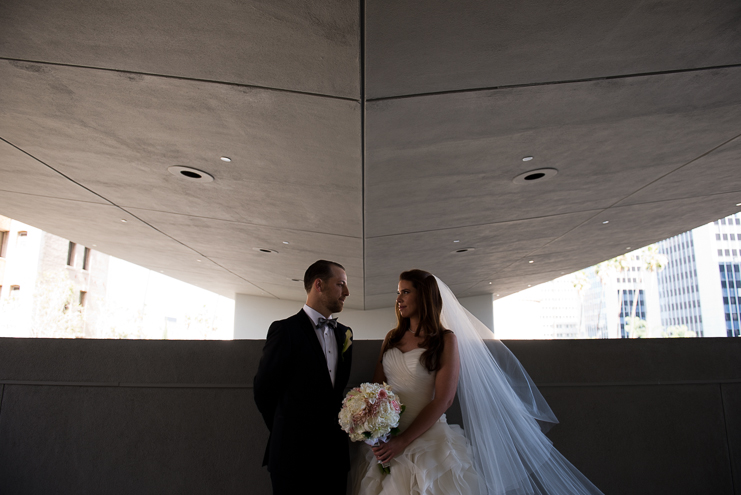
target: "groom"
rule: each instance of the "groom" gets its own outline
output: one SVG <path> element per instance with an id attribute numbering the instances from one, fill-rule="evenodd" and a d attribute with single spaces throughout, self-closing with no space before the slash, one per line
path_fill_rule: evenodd
<path id="1" fill-rule="evenodd" d="M 352 331 L 330 315 L 342 311 L 345 298 L 349 295 L 345 270 L 340 264 L 320 259 L 308 268 L 304 276 L 304 284 L 307 294 L 306 304 L 295 316 L 271 323 L 254 383 L 255 401 L 270 432 L 268 443 L 263 461 L 270 473 L 274 495 L 295 494 L 316 491 L 329 494 L 345 495 L 349 466 L 348 438 L 338 425 L 338 417 L 352 362 Z"/>

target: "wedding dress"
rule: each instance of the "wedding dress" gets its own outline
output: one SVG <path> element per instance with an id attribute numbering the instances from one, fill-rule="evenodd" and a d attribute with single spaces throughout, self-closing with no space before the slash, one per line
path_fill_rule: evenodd
<path id="1" fill-rule="evenodd" d="M 401 455 L 391 460 L 391 475 L 382 473 L 370 448 L 363 444 L 353 464 L 352 494 L 360 495 L 603 495 L 600 491 L 556 450 L 544 433 L 557 419 L 516 357 L 477 319 L 462 307 L 448 287 L 436 277 L 443 301 L 442 324 L 456 334 L 461 364 L 457 394 L 460 401 L 465 433 L 456 425 L 448 425 L 444 415 L 428 430 L 412 442 Z M 399 395 L 406 409 L 401 418 L 400 430 L 407 427 L 433 397 L 435 374 L 429 373 L 419 360 L 423 348 L 403 353 L 396 347 L 383 354 L 384 373 L 393 391 Z"/>
<path id="2" fill-rule="evenodd" d="M 462 429 L 457 425 L 448 425 L 444 414 L 433 426 L 413 441 L 401 455 L 390 461 L 391 474 L 383 474 L 371 449 L 364 444 L 360 445 L 359 458 L 353 468 L 353 493 L 365 495 L 424 495 L 428 494 L 443 495 L 478 494 L 478 479 L 473 466 L 472 456 Z M 407 428 L 434 396 L 435 373 L 429 373 L 420 361 L 424 349 L 418 348 L 405 353 L 394 347 L 384 354 L 382 363 L 387 382 L 406 408 L 401 417 L 399 426 L 402 431 Z"/>

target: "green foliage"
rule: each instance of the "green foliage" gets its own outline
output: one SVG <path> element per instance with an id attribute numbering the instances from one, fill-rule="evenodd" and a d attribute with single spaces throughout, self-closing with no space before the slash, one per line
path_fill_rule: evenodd
<path id="1" fill-rule="evenodd" d="M 662 337 L 675 338 L 690 338 L 697 337 L 696 332 L 689 330 L 686 325 L 679 325 L 677 326 L 670 326 L 665 329 L 662 333 Z"/>
<path id="2" fill-rule="evenodd" d="M 625 329 L 628 334 L 631 338 L 649 338 L 649 331 L 648 326 L 646 321 L 637 317 L 625 317 Z"/>

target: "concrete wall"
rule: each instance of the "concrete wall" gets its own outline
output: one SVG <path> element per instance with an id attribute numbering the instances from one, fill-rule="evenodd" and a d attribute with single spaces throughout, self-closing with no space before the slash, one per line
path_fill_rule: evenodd
<path id="1" fill-rule="evenodd" d="M 253 403 L 251 385 L 263 341 L 143 341 L 0 339 L 0 494 L 269 494 L 269 477 L 260 464 L 267 433 Z M 607 494 L 741 494 L 741 341 L 728 339 L 670 339 L 637 341 L 510 341 L 506 344 L 520 358 L 562 422 L 548 434 L 558 449 Z M 370 378 L 380 341 L 357 341 L 351 386 Z M 448 412 L 451 423 L 461 419 L 456 405 Z"/>
<path id="2" fill-rule="evenodd" d="M 298 312 L 304 305 L 304 301 L 295 301 L 275 299 L 237 294 L 235 300 L 234 339 L 265 339 L 270 324 L 274 321 L 284 319 Z M 347 308 L 337 315 L 340 322 L 352 328 L 356 339 L 361 340 L 383 339 L 388 331 L 396 325 L 396 321 L 393 303 L 391 300 L 391 307 L 366 311 Z"/>

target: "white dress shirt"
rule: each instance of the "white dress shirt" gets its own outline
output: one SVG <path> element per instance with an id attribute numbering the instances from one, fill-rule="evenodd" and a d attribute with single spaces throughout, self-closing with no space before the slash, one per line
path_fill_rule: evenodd
<path id="1" fill-rule="evenodd" d="M 322 350 L 323 350 L 332 384 L 334 387 L 336 373 L 338 353 L 337 344 L 334 331 L 330 326 L 325 324 L 318 328 L 319 318 L 324 316 L 307 305 L 304 305 L 303 310 L 309 317 L 313 325 Z"/>

